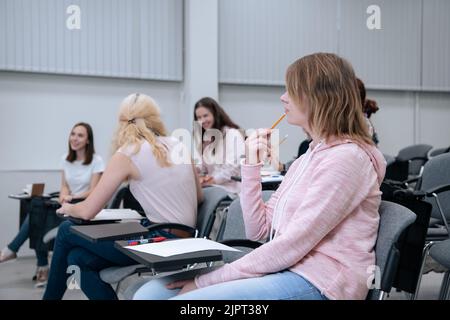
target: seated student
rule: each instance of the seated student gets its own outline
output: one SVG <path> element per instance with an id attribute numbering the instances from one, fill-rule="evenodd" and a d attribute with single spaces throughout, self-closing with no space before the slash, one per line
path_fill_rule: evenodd
<path id="1" fill-rule="evenodd" d="M 302 127 L 310 133 L 313 139 L 309 150 L 292 164 L 282 183 L 267 203 L 263 203 L 260 179 L 260 171 L 267 152 L 269 129 L 262 129 L 248 138 L 246 144 L 246 157 L 242 167 L 242 185 L 241 200 L 247 237 L 254 240 L 270 238 L 267 242 L 239 259 L 193 279 L 182 279 L 182 275 L 154 280 L 143 285 L 135 294 L 134 299 L 156 299 L 172 297 L 179 299 L 234 299 L 238 300 L 283 299 L 364 299 L 368 292 L 368 268 L 375 264 L 375 245 L 379 222 L 378 210 L 381 199 L 380 185 L 385 171 L 385 163 L 382 155 L 372 142 L 360 105 L 355 83 L 356 79 L 351 64 L 334 54 L 318 53 L 301 58 L 289 66 L 286 75 L 286 92 L 281 97 L 288 123 Z"/>
<path id="2" fill-rule="evenodd" d="M 75 205 L 64 203 L 58 212 L 82 219 L 93 219 L 104 206 L 124 180 L 129 181 L 131 191 L 144 210 L 151 223 L 174 222 L 195 227 L 197 206 L 202 197 L 200 186 L 192 163 L 174 164 L 170 157 L 171 151 L 180 143 L 175 139 L 167 136 L 165 127 L 160 117 L 159 108 L 151 97 L 141 94 L 132 94 L 124 99 L 120 107 L 118 129 L 115 135 L 113 147 L 115 152 L 97 186 L 86 200 Z M 137 263 L 114 248 L 114 241 L 90 242 L 69 231 L 73 223 L 66 221 L 61 224 L 56 238 L 49 277 L 44 299 L 61 299 L 66 289 L 67 268 L 72 265 L 80 267 L 80 287 L 89 299 L 117 299 L 116 293 L 111 286 L 100 279 L 98 271 L 111 266 L 125 266 Z M 150 232 L 151 237 L 159 235 L 169 237 L 186 236 L 185 232 L 167 231 Z"/>
<path id="3" fill-rule="evenodd" d="M 63 156 L 62 161 L 62 179 L 59 200 L 61 204 L 66 202 L 77 201 L 75 200 L 86 198 L 97 184 L 104 169 L 104 164 L 102 159 L 99 155 L 95 154 L 93 130 L 89 124 L 81 122 L 74 125 L 70 133 L 68 144 L 68 153 Z M 0 263 L 17 257 L 17 252 L 29 236 L 30 222 L 28 214 L 21 227 L 19 232 L 11 243 L 1 251 Z M 48 250 L 36 250 L 37 263 L 36 282 L 36 287 L 45 286 L 48 275 Z"/>
<path id="4" fill-rule="evenodd" d="M 378 136 L 372 123 L 370 119 L 370 118 L 372 114 L 377 112 L 379 109 L 377 102 L 373 100 L 367 99 L 366 98 L 366 91 L 364 83 L 358 77 L 357 79 L 357 84 L 361 100 L 362 108 L 364 114 L 366 118 L 367 125 L 369 126 L 369 132 L 375 145 L 378 145 L 379 141 Z"/>
<path id="5" fill-rule="evenodd" d="M 202 158 L 202 162 L 197 166 L 198 170 L 201 175 L 200 180 L 202 187 L 216 185 L 223 188 L 232 195 L 237 195 L 240 191 L 240 183 L 231 179 L 232 176 L 238 176 L 240 172 L 240 160 L 241 156 L 244 152 L 244 144 L 243 137 L 239 131 L 239 126 L 233 122 L 220 105 L 212 98 L 206 97 L 201 99 L 195 104 L 194 111 L 194 119 L 201 124 L 201 140 L 198 144 L 198 152 Z M 213 128 L 221 133 L 223 140 L 223 144 L 219 144 L 215 140 Z M 218 156 L 220 151 L 222 156 Z M 223 148 L 219 150 L 216 149 Z"/>

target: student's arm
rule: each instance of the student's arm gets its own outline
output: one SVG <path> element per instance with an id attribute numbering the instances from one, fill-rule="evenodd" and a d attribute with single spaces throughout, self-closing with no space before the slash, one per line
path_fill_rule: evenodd
<path id="1" fill-rule="evenodd" d="M 210 179 L 207 180 L 207 184 L 223 184 L 232 181 L 231 178 L 233 176 L 238 176 L 240 172 L 240 164 L 241 156 L 245 154 L 245 143 L 243 137 L 240 132 L 236 129 L 228 129 L 225 136 L 224 140 L 225 152 L 224 151 L 225 159 L 219 159 L 224 161 L 224 163 L 218 164 L 216 165 L 217 169 L 210 175 Z"/>
<path id="2" fill-rule="evenodd" d="M 94 218 L 102 209 L 107 202 L 112 196 L 117 188 L 121 185 L 122 182 L 130 177 L 137 178 L 138 174 L 137 170 L 126 155 L 117 152 L 111 159 L 106 169 L 97 185 L 86 200 L 75 205 L 65 203 L 58 211 L 60 213 L 64 213 L 69 215 L 87 220 Z"/>
<path id="3" fill-rule="evenodd" d="M 198 204 L 199 204 L 203 202 L 203 194 L 202 189 L 199 178 L 197 172 L 196 166 L 193 163 L 193 170 L 195 181 L 197 196 L 197 200 Z"/>
<path id="4" fill-rule="evenodd" d="M 70 190 L 68 186 L 66 181 L 65 176 L 64 170 L 62 171 L 61 186 L 60 193 L 58 201 L 61 205 L 63 202 L 67 202 L 67 200 L 65 200 L 70 194 Z"/>
<path id="5" fill-rule="evenodd" d="M 102 173 L 100 172 L 96 173 L 94 173 L 91 178 L 90 185 L 89 189 L 86 191 L 82 193 L 74 195 L 72 195 L 72 199 L 70 200 L 77 199 L 84 199 L 88 197 L 90 193 L 94 190 L 95 186 L 97 185 L 100 180 Z"/>

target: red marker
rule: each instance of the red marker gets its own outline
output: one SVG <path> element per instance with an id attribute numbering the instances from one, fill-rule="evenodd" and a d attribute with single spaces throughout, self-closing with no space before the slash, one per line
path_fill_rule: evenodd
<path id="1" fill-rule="evenodd" d="M 148 239 L 136 240 L 129 241 L 128 244 L 130 246 L 143 244 L 150 243 L 161 242 L 165 240 L 166 240 L 166 238 L 161 236 L 162 237 L 156 237 Z"/>

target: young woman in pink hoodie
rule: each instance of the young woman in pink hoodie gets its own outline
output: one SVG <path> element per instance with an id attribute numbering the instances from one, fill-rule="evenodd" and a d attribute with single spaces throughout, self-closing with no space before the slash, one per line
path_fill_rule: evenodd
<path id="1" fill-rule="evenodd" d="M 289 123 L 303 128 L 310 133 L 313 140 L 307 152 L 294 162 L 287 173 L 283 182 L 267 203 L 262 202 L 260 172 L 268 145 L 269 129 L 260 130 L 246 140 L 246 158 L 241 167 L 242 181 L 241 201 L 247 238 L 254 240 L 271 240 L 241 258 L 205 274 L 189 279 L 180 275 L 148 282 L 136 292 L 135 299 L 238 299 L 365 299 L 369 289 L 371 273 L 375 264 L 375 245 L 379 222 L 378 210 L 381 199 L 380 185 L 385 171 L 385 160 L 373 143 L 362 110 L 354 72 L 348 62 L 334 54 L 318 53 L 301 58 L 290 65 L 286 73 L 286 92 L 280 97 Z"/>

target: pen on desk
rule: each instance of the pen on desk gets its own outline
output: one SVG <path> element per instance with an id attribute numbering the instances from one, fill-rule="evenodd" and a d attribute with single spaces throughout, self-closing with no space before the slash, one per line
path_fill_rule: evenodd
<path id="1" fill-rule="evenodd" d="M 130 246 L 144 244 L 150 243 L 161 242 L 165 240 L 166 240 L 166 238 L 161 236 L 162 237 L 156 237 L 148 239 L 136 240 L 132 240 L 128 241 L 128 245 Z"/>
<path id="2" fill-rule="evenodd" d="M 272 125 L 271 129 L 273 129 L 283 120 L 286 115 L 285 113 Z"/>

